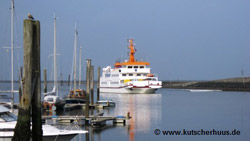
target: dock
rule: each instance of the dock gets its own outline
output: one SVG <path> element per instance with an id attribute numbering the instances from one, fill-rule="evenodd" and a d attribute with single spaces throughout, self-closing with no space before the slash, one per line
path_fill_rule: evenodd
<path id="1" fill-rule="evenodd" d="M 115 105 L 111 105 L 110 103 L 107 103 L 103 104 L 89 104 L 89 109 L 101 109 L 115 107 Z M 81 107 L 85 108 L 86 104 L 87 103 L 81 104 L 77 104 L 79 103 L 75 104 L 66 104 L 64 107 L 64 109 L 68 109 L 81 108 Z"/>
<path id="2" fill-rule="evenodd" d="M 117 117 L 109 116 L 103 116 L 104 113 L 99 113 L 95 115 L 91 115 L 87 118 L 84 116 L 64 116 L 66 115 L 59 116 L 42 116 L 42 119 L 43 121 L 48 120 L 52 120 L 56 121 L 60 123 L 71 123 L 77 121 L 84 121 L 90 124 L 91 126 L 96 127 L 100 127 L 106 125 L 106 121 L 112 121 L 114 125 L 115 124 L 121 124 L 125 125 L 126 124 L 126 120 L 128 120 L 132 117 L 128 116 L 115 116 Z"/>

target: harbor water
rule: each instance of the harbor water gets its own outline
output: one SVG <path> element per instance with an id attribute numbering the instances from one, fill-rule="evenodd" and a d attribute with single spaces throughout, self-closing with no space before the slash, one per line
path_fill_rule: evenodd
<path id="1" fill-rule="evenodd" d="M 76 136 L 73 140 L 80 141 L 80 140 L 111 141 L 109 140 L 120 141 L 161 140 L 180 140 L 191 141 L 198 140 L 209 141 L 213 140 L 226 141 L 234 141 L 238 140 L 243 141 L 250 141 L 250 101 L 250 92 L 236 92 L 214 91 L 191 92 L 187 90 L 177 89 L 166 89 L 162 88 L 157 91 L 156 94 L 122 94 L 100 93 L 101 99 L 112 99 L 117 105 L 113 108 L 100 109 L 92 112 L 94 113 L 103 112 L 105 116 L 111 116 L 126 115 L 129 111 L 132 118 L 126 122 L 126 125 L 121 124 L 113 125 L 113 122 L 107 122 L 107 125 L 100 128 L 95 128 L 82 126 L 83 129 L 88 129 L 90 133 Z M 77 109 L 73 110 L 66 110 L 59 112 L 46 112 L 42 114 L 63 115 L 84 115 L 84 109 Z M 63 96 L 67 94 L 69 90 L 69 86 L 65 84 L 59 88 L 59 95 Z M 0 90 L 9 89 L 9 83 L 0 83 Z M 52 89 L 52 86 L 47 89 Z M 18 97 L 16 94 L 16 100 Z"/>

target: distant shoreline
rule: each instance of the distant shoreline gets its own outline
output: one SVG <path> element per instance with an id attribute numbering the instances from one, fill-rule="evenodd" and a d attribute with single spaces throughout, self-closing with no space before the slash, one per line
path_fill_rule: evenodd
<path id="1" fill-rule="evenodd" d="M 206 81 L 175 81 L 177 80 L 169 81 L 162 81 L 162 87 L 165 88 L 185 89 L 202 89 L 213 90 L 232 91 L 243 91 L 250 92 L 250 77 L 238 77 L 236 78 L 232 78 L 216 80 Z M 58 81 L 59 85 L 61 83 L 68 83 L 68 80 L 62 80 Z M 9 80 L 2 80 L 0 83 L 11 83 L 11 81 Z M 86 81 L 81 81 L 82 84 L 86 84 Z M 47 83 L 53 83 L 53 81 L 47 81 Z M 18 83 L 18 81 L 14 81 L 14 83 Z M 94 81 L 94 83 L 97 83 L 97 81 Z M 42 83 L 44 82 L 42 81 L 41 81 Z M 72 80 L 71 82 L 73 82 Z"/>
<path id="2" fill-rule="evenodd" d="M 232 91 L 245 91 L 249 92 L 250 90 L 250 77 L 240 77 L 236 78 L 233 78 L 217 80 L 207 81 L 163 81 L 162 83 L 162 87 L 165 88 L 185 89 L 202 89 L 213 90 Z"/>

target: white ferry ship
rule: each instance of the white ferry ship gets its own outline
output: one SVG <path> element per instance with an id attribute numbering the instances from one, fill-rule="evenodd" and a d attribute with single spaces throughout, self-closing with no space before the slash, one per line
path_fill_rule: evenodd
<path id="1" fill-rule="evenodd" d="M 135 47 L 133 43 L 133 39 L 128 39 L 129 44 L 128 48 L 130 49 L 130 53 L 129 60 L 125 60 L 124 62 L 116 62 L 113 69 L 111 66 L 107 66 L 107 67 L 103 69 L 102 75 L 100 79 L 100 92 L 107 93 L 155 93 L 156 90 L 162 87 L 162 82 L 158 81 L 158 77 L 151 73 L 151 68 L 147 67 L 151 64 L 148 62 L 144 62 L 136 61 L 134 56 L 135 52 Z"/>

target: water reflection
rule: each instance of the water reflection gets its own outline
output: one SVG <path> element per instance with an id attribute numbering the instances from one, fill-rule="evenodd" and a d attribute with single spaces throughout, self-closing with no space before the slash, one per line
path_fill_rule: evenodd
<path id="1" fill-rule="evenodd" d="M 111 99 L 116 102 L 116 106 L 112 115 L 116 116 L 117 115 L 126 115 L 128 111 L 132 117 L 128 122 L 127 128 L 128 127 L 129 140 L 132 141 L 134 140 L 134 135 L 135 137 L 136 132 L 147 132 L 153 128 L 149 127 L 152 125 L 152 122 L 156 123 L 161 121 L 161 103 L 162 95 L 160 94 L 112 94 L 102 93 L 100 98 L 107 99 Z"/>
<path id="2" fill-rule="evenodd" d="M 126 134 L 124 136 L 127 140 L 134 141 L 137 133 L 142 132 L 148 132 L 152 129 L 151 124 L 160 124 L 162 116 L 161 113 L 162 109 L 161 105 L 162 101 L 162 94 L 115 94 L 101 93 L 101 99 L 112 99 L 116 104 L 116 108 L 99 109 L 95 110 L 95 113 L 104 112 L 104 116 L 110 116 L 127 115 L 128 111 L 133 118 L 127 121 L 126 125 L 120 124 L 114 124 L 111 122 L 107 122 L 107 125 L 99 128 L 94 128 L 90 126 L 85 126 L 84 129 L 89 131 L 89 134 L 81 135 L 75 138 L 75 140 L 79 140 L 84 138 L 87 141 L 99 140 L 97 141 L 106 140 L 107 138 L 111 138 L 114 140 L 118 140 L 121 136 L 112 136 L 115 134 Z M 108 133 L 106 132 L 112 133 L 110 136 L 106 137 L 107 134 L 102 134 L 103 132 Z"/>
<path id="3" fill-rule="evenodd" d="M 82 129 L 88 129 L 90 133 L 85 135 L 85 134 L 77 136 L 74 140 L 80 141 L 81 140 L 108 140 L 109 132 L 113 134 L 118 134 L 113 138 L 119 138 L 121 133 L 124 138 L 131 141 L 135 140 L 135 136 L 140 132 L 145 132 L 143 133 L 151 132 L 152 125 L 161 124 L 162 112 L 162 94 L 121 94 L 101 93 L 100 95 L 101 99 L 112 99 L 116 103 L 116 107 L 112 108 L 98 109 L 93 110 L 90 114 L 94 114 L 102 112 L 104 113 L 104 116 L 110 116 L 127 115 L 128 111 L 133 118 L 127 121 L 126 125 L 114 125 L 110 122 L 107 122 L 107 125 L 101 128 L 97 128 L 87 127 L 83 126 Z M 43 111 L 43 115 L 84 115 L 86 109 L 82 108 L 77 109 L 58 111 Z M 68 86 L 65 85 L 59 88 L 59 96 L 63 97 L 63 96 L 67 94 L 69 89 Z M 0 86 L 1 90 L 9 90 L 10 84 L 8 83 L 1 83 Z M 52 89 L 52 83 L 48 83 L 48 90 Z M 18 101 L 18 96 L 16 93 L 15 98 L 15 103 L 19 102 Z M 18 83 L 15 83 L 15 89 L 18 89 Z M 96 95 L 94 93 L 94 98 Z"/>

